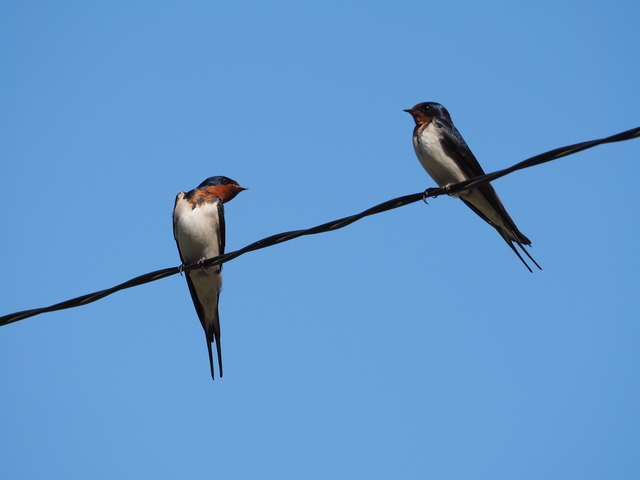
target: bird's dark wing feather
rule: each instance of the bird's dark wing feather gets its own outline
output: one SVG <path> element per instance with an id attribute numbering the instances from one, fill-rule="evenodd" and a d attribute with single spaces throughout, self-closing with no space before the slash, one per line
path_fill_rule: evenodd
<path id="1" fill-rule="evenodd" d="M 438 127 L 438 131 L 442 136 L 443 141 L 442 143 L 446 153 L 453 157 L 461 160 L 460 165 L 463 169 L 466 175 L 472 178 L 486 174 L 481 166 L 454 125 L 443 118 L 436 118 L 434 121 Z"/>
<path id="2" fill-rule="evenodd" d="M 226 239 L 226 230 L 224 214 L 224 206 L 222 201 L 218 199 L 217 209 L 218 207 L 218 236 L 220 249 L 219 251 L 219 255 L 223 255 L 225 251 Z M 220 272 L 222 269 L 222 263 L 219 266 Z"/>
<path id="3" fill-rule="evenodd" d="M 222 200 L 218 200 L 218 235 L 220 248 L 219 251 L 219 255 L 223 255 L 225 253 L 226 239 L 226 228 L 224 214 L 224 206 Z M 220 338 L 221 334 L 218 319 L 218 326 L 213 334 L 215 338 L 219 368 L 221 378 L 223 375 L 222 359 L 221 348 L 221 342 Z M 217 303 L 216 305 L 216 318 L 219 319 Z M 223 264 L 219 264 L 219 272 L 222 271 Z M 209 351 L 210 356 L 211 358 L 211 351 Z"/>

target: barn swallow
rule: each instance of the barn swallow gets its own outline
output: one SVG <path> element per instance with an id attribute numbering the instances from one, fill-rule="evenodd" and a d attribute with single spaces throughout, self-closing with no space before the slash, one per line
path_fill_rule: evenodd
<path id="1" fill-rule="evenodd" d="M 450 114 L 442 105 L 432 102 L 418 103 L 413 108 L 404 110 L 412 115 L 416 125 L 413 132 L 413 144 L 415 152 L 422 166 L 437 184 L 441 187 L 471 179 L 485 174 L 482 168 L 451 120 Z M 518 245 L 531 261 L 540 269 L 540 267 L 522 245 L 531 245 L 530 240 L 520 232 L 504 207 L 491 184 L 486 183 L 478 187 L 455 194 L 478 215 L 497 230 L 501 236 L 529 270 L 532 271 L 513 244 Z"/>
<path id="2" fill-rule="evenodd" d="M 223 204 L 231 200 L 239 193 L 247 188 L 241 186 L 235 181 L 223 176 L 215 176 L 207 179 L 196 188 L 186 193 L 180 192 L 176 197 L 173 213 L 173 230 L 182 263 L 185 266 L 213 257 L 224 254 L 225 242 L 225 225 Z M 193 302 L 206 336 L 212 378 L 215 378 L 211 343 L 216 342 L 220 378 L 223 376 L 218 307 L 219 297 L 222 285 L 221 264 L 212 267 L 196 269 L 186 272 L 186 279 Z"/>

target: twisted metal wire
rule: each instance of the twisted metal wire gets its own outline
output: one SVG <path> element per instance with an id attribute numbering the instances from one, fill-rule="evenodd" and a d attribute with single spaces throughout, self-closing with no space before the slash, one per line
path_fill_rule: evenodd
<path id="1" fill-rule="evenodd" d="M 0 317 L 0 327 L 40 314 L 77 307 L 94 302 L 119 291 L 148 283 L 197 268 L 209 267 L 227 262 L 249 252 L 265 248 L 303 236 L 327 232 L 343 228 L 363 218 L 414 203 L 427 198 L 456 193 L 493 181 L 516 171 L 542 164 L 603 144 L 624 141 L 640 137 L 640 126 L 606 138 L 584 142 L 559 148 L 527 159 L 508 168 L 444 187 L 428 189 L 424 192 L 399 197 L 382 203 L 357 214 L 329 222 L 307 229 L 291 231 L 273 235 L 257 241 L 238 250 L 189 265 L 162 269 L 142 275 L 110 288 L 81 296 L 46 307 L 20 311 Z"/>

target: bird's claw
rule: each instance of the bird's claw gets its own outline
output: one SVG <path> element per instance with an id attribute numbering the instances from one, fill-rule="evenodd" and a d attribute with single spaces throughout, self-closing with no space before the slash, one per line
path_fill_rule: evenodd
<path id="1" fill-rule="evenodd" d="M 205 271 L 206 267 L 204 265 L 204 261 L 207 259 L 204 257 L 202 257 L 197 263 L 201 268 L 203 272 Z"/>
<path id="2" fill-rule="evenodd" d="M 429 203 L 425 200 L 430 197 L 437 198 L 437 195 L 432 195 L 432 192 L 439 190 L 438 188 L 428 188 L 423 192 L 423 196 L 422 200 L 426 203 L 424 204 L 428 204 Z"/>

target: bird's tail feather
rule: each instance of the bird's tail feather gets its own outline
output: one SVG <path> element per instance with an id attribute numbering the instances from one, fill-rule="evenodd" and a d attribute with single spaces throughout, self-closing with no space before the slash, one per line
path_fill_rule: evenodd
<path id="1" fill-rule="evenodd" d="M 520 243 L 518 243 L 519 246 L 522 250 L 533 263 L 539 270 L 542 270 L 541 266 L 540 266 L 530 254 L 524 246 Z"/>
<path id="2" fill-rule="evenodd" d="M 221 377 L 223 376 L 222 357 L 221 350 L 220 335 L 219 332 L 216 336 L 215 340 L 217 352 L 220 378 Z"/>
<path id="3" fill-rule="evenodd" d="M 209 358 L 211 373 L 212 379 L 215 380 L 212 351 L 211 342 L 209 341 L 209 337 L 207 334 L 207 343 Z"/>
<path id="4" fill-rule="evenodd" d="M 501 236 L 526 267 L 532 274 L 532 269 L 527 263 L 521 255 L 519 251 L 515 248 L 514 243 L 518 245 L 525 254 L 533 263 L 538 269 L 543 270 L 539 265 L 533 258 L 520 241 L 514 240 L 512 235 L 504 228 L 495 227 L 496 229 Z"/>
<path id="5" fill-rule="evenodd" d="M 219 373 L 221 378 L 223 376 L 222 361 L 221 347 L 220 340 L 220 334 L 214 334 L 217 352 L 217 356 L 219 368 Z M 211 345 L 213 342 L 209 340 L 209 336 L 207 334 L 207 342 L 209 358 L 210 367 L 212 379 L 215 380 L 213 360 L 213 354 Z"/>
<path id="6" fill-rule="evenodd" d="M 223 377 L 222 355 L 221 351 L 220 330 L 220 323 L 219 318 L 218 307 L 216 304 L 215 315 L 212 322 L 208 324 L 206 333 L 208 348 L 210 365 L 212 378 L 214 378 L 214 370 L 212 348 L 211 344 L 215 342 L 216 346 L 218 364 L 219 366 L 219 376 Z"/>

